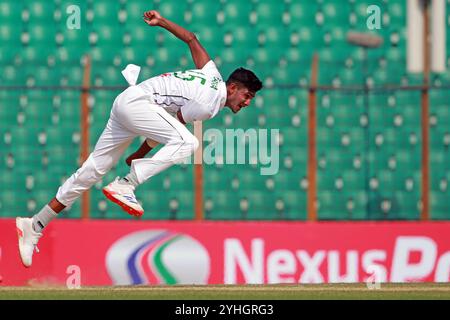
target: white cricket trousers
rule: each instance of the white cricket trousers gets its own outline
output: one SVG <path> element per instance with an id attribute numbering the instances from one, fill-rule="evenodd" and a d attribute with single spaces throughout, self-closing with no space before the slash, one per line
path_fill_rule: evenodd
<path id="1" fill-rule="evenodd" d="M 161 107 L 152 103 L 151 94 L 145 93 L 139 86 L 130 86 L 115 98 L 109 120 L 94 149 L 82 166 L 57 190 L 56 199 L 66 207 L 70 207 L 76 199 L 104 176 L 118 161 L 134 138 L 141 136 L 148 138 L 163 144 L 162 148 L 150 158 L 137 159 L 132 161 L 130 172 L 134 172 L 140 184 L 160 172 L 192 155 L 199 145 L 197 138 L 180 122 Z"/>

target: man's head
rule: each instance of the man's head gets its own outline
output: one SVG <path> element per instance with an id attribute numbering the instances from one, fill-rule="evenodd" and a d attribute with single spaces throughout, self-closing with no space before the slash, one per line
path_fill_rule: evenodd
<path id="1" fill-rule="evenodd" d="M 233 113 L 237 113 L 241 108 L 248 106 L 255 95 L 262 87 L 262 82 L 258 78 L 252 71 L 242 68 L 238 68 L 231 74 L 226 82 L 227 90 L 227 99 L 225 105 L 229 107 L 233 112 Z"/>

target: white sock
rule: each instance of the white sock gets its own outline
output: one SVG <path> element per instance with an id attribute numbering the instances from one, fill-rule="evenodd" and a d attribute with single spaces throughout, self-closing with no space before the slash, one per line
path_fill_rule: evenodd
<path id="1" fill-rule="evenodd" d="M 40 212 L 36 214 L 32 217 L 33 221 L 33 229 L 37 232 L 42 232 L 42 231 L 50 222 L 52 220 L 57 217 L 57 213 L 52 210 L 48 205 L 45 205 L 41 210 Z"/>
<path id="2" fill-rule="evenodd" d="M 130 171 L 130 173 L 129 173 L 123 178 L 121 180 L 131 185 L 135 188 L 139 185 L 138 180 L 134 172 Z"/>

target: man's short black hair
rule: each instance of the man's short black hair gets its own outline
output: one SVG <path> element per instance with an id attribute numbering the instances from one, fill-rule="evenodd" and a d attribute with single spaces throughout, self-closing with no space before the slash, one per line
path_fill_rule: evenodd
<path id="1" fill-rule="evenodd" d="M 251 71 L 241 67 L 233 71 L 226 82 L 227 84 L 234 83 L 238 83 L 243 85 L 250 91 L 254 93 L 258 91 L 263 87 L 262 83 L 255 74 Z"/>

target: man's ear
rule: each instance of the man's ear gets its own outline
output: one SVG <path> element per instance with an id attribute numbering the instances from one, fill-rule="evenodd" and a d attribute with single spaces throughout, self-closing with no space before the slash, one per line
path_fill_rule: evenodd
<path id="1" fill-rule="evenodd" d="M 239 88 L 239 85 L 237 83 L 233 82 L 232 83 L 231 82 L 229 86 L 230 92 L 231 94 L 235 93 Z"/>

